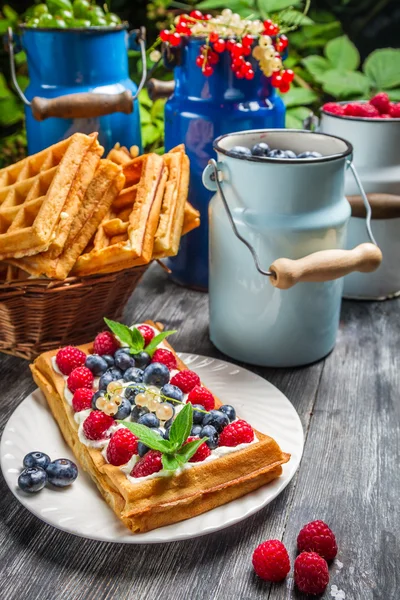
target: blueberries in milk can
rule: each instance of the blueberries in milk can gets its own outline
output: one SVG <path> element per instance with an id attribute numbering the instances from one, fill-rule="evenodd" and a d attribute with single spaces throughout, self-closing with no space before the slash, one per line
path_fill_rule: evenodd
<path id="1" fill-rule="evenodd" d="M 261 142 L 254 145 L 251 149 L 244 146 L 234 146 L 228 151 L 228 155 L 234 157 L 250 157 L 250 156 L 262 158 L 289 159 L 313 159 L 322 157 L 321 153 L 314 151 L 304 151 L 298 154 L 291 150 L 273 149 L 265 142 Z"/>

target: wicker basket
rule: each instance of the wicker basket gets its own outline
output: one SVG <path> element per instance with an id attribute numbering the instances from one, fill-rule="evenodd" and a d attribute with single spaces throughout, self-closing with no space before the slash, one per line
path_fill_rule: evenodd
<path id="1" fill-rule="evenodd" d="M 144 265 L 114 273 L 81 278 L 71 277 L 63 281 L 49 280 L 35 280 L 17 281 L 0 284 L 0 351 L 30 360 L 42 352 L 68 344 L 79 344 L 93 340 L 96 334 L 104 328 L 103 316 L 117 320 L 121 315 L 126 303 L 148 266 Z"/>

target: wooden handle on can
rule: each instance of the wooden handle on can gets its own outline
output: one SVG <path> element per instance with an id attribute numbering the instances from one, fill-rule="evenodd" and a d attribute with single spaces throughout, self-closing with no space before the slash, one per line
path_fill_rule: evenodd
<path id="1" fill-rule="evenodd" d="M 400 218 L 400 195 L 384 193 L 368 193 L 367 195 L 368 201 L 371 207 L 373 219 L 387 219 Z M 366 214 L 366 209 L 362 197 L 359 195 L 346 196 L 352 208 L 352 217 L 365 218 Z"/>
<path id="2" fill-rule="evenodd" d="M 372 272 L 378 268 L 382 260 L 382 254 L 379 248 L 371 243 L 364 243 L 350 250 L 334 249 L 316 252 L 297 260 L 282 258 L 277 259 L 270 267 L 272 274 L 270 280 L 273 285 L 280 289 L 288 289 L 300 282 L 322 282 L 336 279 L 355 271 L 364 272 Z"/>
<path id="3" fill-rule="evenodd" d="M 89 118 L 102 116 L 118 112 L 128 114 L 133 111 L 133 99 L 131 90 L 126 90 L 118 94 L 109 94 L 88 92 L 65 95 L 50 99 L 46 98 L 38 97 L 33 98 L 31 105 L 33 115 L 36 120 L 41 121 L 50 117 L 67 118 Z"/>
<path id="4" fill-rule="evenodd" d="M 147 88 L 149 96 L 153 101 L 160 98 L 169 98 L 173 94 L 175 87 L 175 80 L 165 81 L 152 78 L 147 82 Z"/>

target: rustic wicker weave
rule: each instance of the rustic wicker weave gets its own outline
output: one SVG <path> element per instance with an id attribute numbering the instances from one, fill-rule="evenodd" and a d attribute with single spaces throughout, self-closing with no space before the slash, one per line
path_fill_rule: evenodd
<path id="1" fill-rule="evenodd" d="M 68 344 L 81 344 L 94 339 L 95 335 L 105 327 L 103 318 L 119 319 L 126 303 L 148 266 L 137 267 L 106 275 L 99 275 L 79 278 L 71 277 L 63 281 L 49 280 L 36 280 L 14 281 L 0 284 L 0 351 L 30 360 L 44 351 Z"/>

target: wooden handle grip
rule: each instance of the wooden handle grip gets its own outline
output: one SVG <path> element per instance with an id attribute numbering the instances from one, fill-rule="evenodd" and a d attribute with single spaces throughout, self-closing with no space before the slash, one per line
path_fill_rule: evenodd
<path id="1" fill-rule="evenodd" d="M 169 98 L 173 94 L 175 87 L 175 80 L 168 81 L 164 81 L 152 78 L 147 82 L 147 87 L 149 96 L 153 101 L 160 98 Z"/>
<path id="2" fill-rule="evenodd" d="M 367 196 L 372 212 L 372 219 L 385 219 L 400 218 L 400 195 L 384 193 L 368 193 Z M 361 195 L 353 195 L 347 197 L 352 209 L 352 217 L 365 218 L 366 214 L 366 210 Z"/>
<path id="3" fill-rule="evenodd" d="M 38 97 L 33 98 L 31 105 L 33 115 L 36 120 L 41 121 L 50 117 L 69 118 L 89 118 L 102 116 L 118 112 L 128 114 L 133 111 L 133 100 L 131 90 L 126 90 L 118 94 L 100 94 L 89 92 L 65 95 L 50 99 Z"/>
<path id="4" fill-rule="evenodd" d="M 336 279 L 355 271 L 364 272 L 372 272 L 378 268 L 382 260 L 382 253 L 378 247 L 370 243 L 364 243 L 350 250 L 333 249 L 316 252 L 300 259 L 294 260 L 283 258 L 278 259 L 271 265 L 270 270 L 273 274 L 270 280 L 273 285 L 280 289 L 288 289 L 300 282 L 322 282 Z"/>

